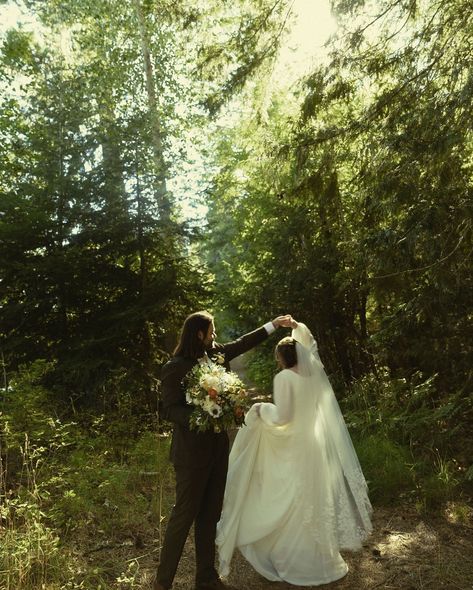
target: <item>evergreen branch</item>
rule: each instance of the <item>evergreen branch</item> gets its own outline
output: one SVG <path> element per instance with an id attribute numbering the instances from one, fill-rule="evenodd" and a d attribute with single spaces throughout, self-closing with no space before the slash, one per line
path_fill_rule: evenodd
<path id="1" fill-rule="evenodd" d="M 247 38 L 247 44 L 254 39 L 258 32 L 264 30 L 271 16 L 275 12 L 276 8 L 285 0 L 276 0 L 275 2 L 268 10 L 263 16 L 260 23 L 257 24 L 260 26 L 255 27 L 253 34 Z M 295 1 L 296 0 L 292 0 L 291 5 L 289 12 L 291 11 Z"/>
<path id="2" fill-rule="evenodd" d="M 400 94 L 413 82 L 428 74 L 444 55 L 443 51 L 449 42 L 447 39 L 436 57 L 424 68 L 406 80 L 403 84 L 389 92 L 387 96 L 383 96 L 373 108 L 366 111 L 365 117 L 361 117 L 356 119 L 349 124 L 343 127 L 336 128 L 322 137 L 306 138 L 298 145 L 303 147 L 317 145 L 353 133 L 357 135 L 367 129 L 369 125 L 384 108 L 391 105 L 396 97 Z"/>
<path id="3" fill-rule="evenodd" d="M 468 223 L 466 229 L 461 235 L 457 243 L 453 249 L 446 255 L 430 264 L 424 266 L 411 269 L 407 269 L 383 275 L 379 275 L 371 277 L 366 277 L 370 280 L 377 280 L 399 276 L 407 273 L 411 273 L 422 272 L 430 269 L 437 265 L 442 263 L 452 256 L 458 249 L 463 241 L 467 232 L 470 227 L 471 223 Z"/>
<path id="4" fill-rule="evenodd" d="M 385 10 L 380 13 L 371 21 L 363 27 L 357 31 L 356 32 L 356 33 L 361 34 L 363 33 L 381 19 L 392 10 L 402 3 L 402 0 L 395 0 L 392 4 L 388 5 L 388 6 Z"/>

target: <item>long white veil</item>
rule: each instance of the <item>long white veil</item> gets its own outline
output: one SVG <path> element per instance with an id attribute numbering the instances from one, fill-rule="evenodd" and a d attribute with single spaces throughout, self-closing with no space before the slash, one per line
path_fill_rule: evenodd
<path id="1" fill-rule="evenodd" d="M 324 528 L 330 526 L 325 532 L 338 547 L 353 550 L 359 548 L 372 529 L 370 516 L 372 509 L 368 496 L 366 482 L 339 406 L 319 356 L 315 340 L 305 324 L 300 323 L 292 332 L 292 336 L 296 341 L 297 363 L 298 373 L 307 378 L 307 387 L 312 389 L 311 403 L 315 403 L 315 416 L 314 433 L 321 447 L 320 456 L 322 463 L 319 467 L 317 476 L 323 483 L 325 491 L 319 498 L 324 504 L 320 511 L 332 517 L 324 520 Z"/>

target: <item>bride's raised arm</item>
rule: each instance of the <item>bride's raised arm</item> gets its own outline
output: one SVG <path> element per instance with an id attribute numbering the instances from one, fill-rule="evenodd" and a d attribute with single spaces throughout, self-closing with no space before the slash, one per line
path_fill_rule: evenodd
<path id="1" fill-rule="evenodd" d="M 322 364 L 319 356 L 317 343 L 312 334 L 308 328 L 304 323 L 293 321 L 292 337 L 312 353 L 316 360 Z"/>

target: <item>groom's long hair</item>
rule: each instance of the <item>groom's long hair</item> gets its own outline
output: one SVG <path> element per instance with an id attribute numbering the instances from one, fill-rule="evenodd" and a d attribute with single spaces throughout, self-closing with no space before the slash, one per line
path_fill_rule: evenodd
<path id="1" fill-rule="evenodd" d="M 178 356 L 195 359 L 202 357 L 205 352 L 205 345 L 198 335 L 199 331 L 203 332 L 204 336 L 206 335 L 209 327 L 213 320 L 213 316 L 209 313 L 205 311 L 201 311 L 193 313 L 186 318 L 183 325 L 179 341 L 174 351 L 174 356 Z"/>

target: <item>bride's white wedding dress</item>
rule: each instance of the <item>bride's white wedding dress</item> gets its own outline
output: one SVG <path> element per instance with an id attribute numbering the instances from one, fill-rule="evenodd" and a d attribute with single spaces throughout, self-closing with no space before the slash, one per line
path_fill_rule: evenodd
<path id="1" fill-rule="evenodd" d="M 285 369 L 276 375 L 274 382 L 274 403 L 261 403 L 258 417 L 255 405 L 248 412 L 245 425 L 238 433 L 231 451 L 224 505 L 217 536 L 221 575 L 228 575 L 232 556 L 236 546 L 259 574 L 272 581 L 285 581 L 295 585 L 319 585 L 339 579 L 347 573 L 347 566 L 340 554 L 339 549 L 357 550 L 371 530 L 371 507 L 367 493 L 367 486 L 337 402 L 318 355 L 316 342 L 304 324 L 298 324 L 292 335 L 298 342 L 296 346 L 298 362 L 295 370 Z"/>

